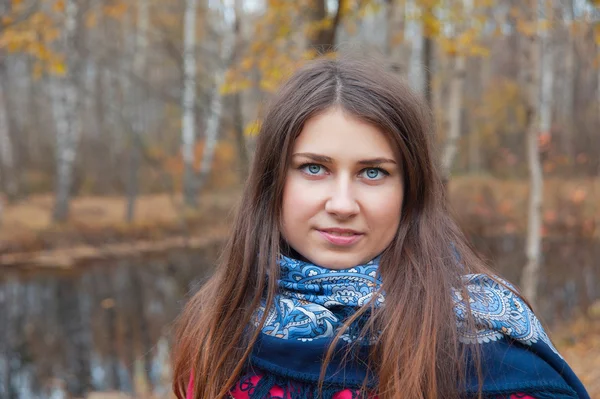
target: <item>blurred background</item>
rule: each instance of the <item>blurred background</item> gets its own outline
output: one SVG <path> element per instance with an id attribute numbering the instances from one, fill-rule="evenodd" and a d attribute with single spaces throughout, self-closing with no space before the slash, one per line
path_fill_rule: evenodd
<path id="1" fill-rule="evenodd" d="M 58 398 L 166 398 L 170 396 L 169 352 L 172 323 L 190 294 L 209 276 L 229 229 L 231 216 L 247 172 L 265 103 L 287 75 L 308 59 L 346 51 L 382 54 L 393 71 L 426 98 L 436 118 L 435 141 L 451 202 L 461 226 L 496 271 L 521 287 L 550 331 L 554 341 L 596 399 L 600 397 L 600 15 L 599 1 L 583 0 L 0 0 L 0 399 Z"/>

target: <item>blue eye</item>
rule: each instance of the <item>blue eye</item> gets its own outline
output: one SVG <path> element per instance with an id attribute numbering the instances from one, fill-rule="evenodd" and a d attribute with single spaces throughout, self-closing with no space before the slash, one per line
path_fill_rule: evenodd
<path id="1" fill-rule="evenodd" d="M 301 165 L 299 169 L 303 170 L 304 171 L 310 175 L 319 175 L 320 171 L 321 173 L 323 168 L 321 165 L 315 164 L 303 164 L 305 165 Z"/>
<path id="2" fill-rule="evenodd" d="M 365 168 L 364 172 L 366 176 L 369 180 L 378 180 L 382 179 L 385 175 L 389 175 L 390 174 L 380 168 Z"/>
<path id="3" fill-rule="evenodd" d="M 319 172 L 321 167 L 318 165 L 309 165 L 308 169 L 311 173 L 316 174 Z"/>

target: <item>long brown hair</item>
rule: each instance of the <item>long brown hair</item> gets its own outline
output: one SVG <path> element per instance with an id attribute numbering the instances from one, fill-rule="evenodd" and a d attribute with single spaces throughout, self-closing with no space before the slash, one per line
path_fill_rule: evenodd
<path id="1" fill-rule="evenodd" d="M 194 398 L 224 398 L 242 372 L 260 328 L 248 335 L 246 329 L 265 292 L 269 308 L 276 293 L 277 257 L 281 249 L 280 223 L 283 187 L 293 144 L 308 119 L 334 106 L 375 126 L 385 133 L 400 156 L 405 191 L 399 228 L 392 242 L 382 255 L 379 269 L 386 298 L 385 306 L 375 312 L 368 327 L 381 332 L 368 361 L 378 376 L 377 394 L 381 399 L 400 398 L 459 398 L 461 389 L 458 383 L 465 374 L 465 355 L 459 340 L 451 293 L 452 288 L 465 290 L 460 276 L 467 273 L 487 273 L 486 267 L 470 246 L 448 212 L 444 190 L 431 149 L 432 115 L 425 102 L 382 65 L 373 61 L 340 58 L 315 60 L 296 72 L 278 91 L 265 115 L 257 141 L 255 156 L 234 222 L 233 229 L 214 275 L 188 303 L 179 320 L 173 353 L 174 369 L 173 389 L 179 399 L 183 399 L 190 376 L 194 376 Z"/>

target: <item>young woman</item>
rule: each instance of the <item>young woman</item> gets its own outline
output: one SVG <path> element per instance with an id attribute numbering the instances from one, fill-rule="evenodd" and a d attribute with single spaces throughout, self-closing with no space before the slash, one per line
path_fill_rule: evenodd
<path id="1" fill-rule="evenodd" d="M 420 98 L 378 64 L 362 60 L 317 60 L 295 73 L 276 95 L 262 125 L 252 166 L 231 235 L 215 274 L 189 302 L 181 318 L 174 349 L 174 392 L 179 399 L 250 398 L 374 398 L 385 399 L 410 398 L 589 398 L 583 386 L 553 346 L 533 312 L 510 284 L 492 276 L 471 248 L 448 213 L 444 191 L 430 150 L 431 114 Z"/>

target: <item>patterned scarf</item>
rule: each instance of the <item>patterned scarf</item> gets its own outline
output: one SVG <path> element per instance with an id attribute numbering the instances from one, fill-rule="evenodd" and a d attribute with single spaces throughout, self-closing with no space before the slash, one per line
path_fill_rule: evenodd
<path id="1" fill-rule="evenodd" d="M 340 325 L 359 308 L 370 302 L 376 308 L 384 305 L 384 296 L 376 294 L 382 284 L 377 272 L 379 257 L 366 264 L 343 270 L 326 269 L 308 262 L 280 256 L 279 292 L 267 314 L 266 322 L 251 355 L 248 378 L 258 372 L 263 376 L 258 386 L 252 386 L 250 398 L 263 399 L 273 386 L 282 387 L 290 399 L 316 398 L 322 361 Z M 503 285 L 486 275 L 474 274 L 462 277 L 467 289 L 470 308 L 478 329 L 470 332 L 466 327 L 467 307 L 461 291 L 453 291 L 456 319 L 461 342 L 466 345 L 480 345 L 482 358 L 483 392 L 485 398 L 506 398 L 517 392 L 528 394 L 538 399 L 590 399 L 585 388 L 552 344 L 538 319 L 524 301 Z M 369 355 L 371 341 L 355 341 L 362 324 L 360 320 L 342 336 L 336 347 L 325 377 L 322 394 L 325 399 L 331 398 L 343 388 L 359 389 L 365 380 L 369 388 L 376 390 L 377 378 L 366 366 L 365 360 Z M 469 361 L 465 398 L 475 397 L 479 385 L 478 374 Z M 257 319 L 263 316 L 265 311 L 264 303 L 256 315 Z"/>
<path id="2" fill-rule="evenodd" d="M 380 278 L 377 274 L 379 258 L 374 259 L 366 264 L 340 270 L 328 269 L 306 262 L 283 256 L 279 260 L 280 270 L 280 277 L 278 281 L 279 293 L 276 298 L 274 306 L 269 310 L 262 333 L 278 338 L 307 341 L 319 338 L 333 337 L 342 323 L 359 309 L 370 301 L 381 286 Z M 354 340 L 361 326 L 359 322 L 341 337 L 348 342 Z M 385 298 L 379 294 L 372 304 L 376 307 L 382 306 Z M 256 316 L 263 317 L 265 309 L 263 304 Z"/>

